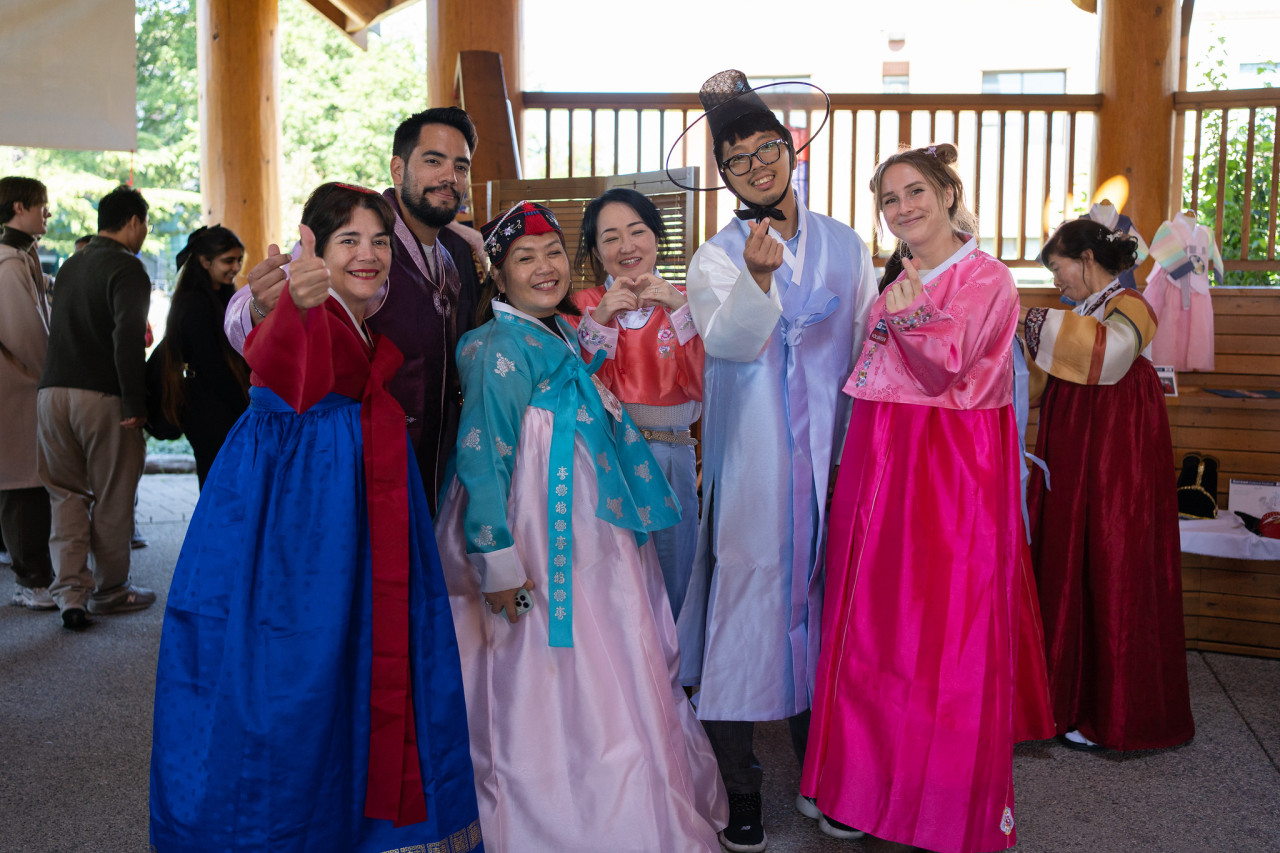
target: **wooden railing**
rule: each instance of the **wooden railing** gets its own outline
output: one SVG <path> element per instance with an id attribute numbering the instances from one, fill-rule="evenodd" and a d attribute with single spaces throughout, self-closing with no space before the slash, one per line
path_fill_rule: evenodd
<path id="1" fill-rule="evenodd" d="M 1280 151 L 1275 144 L 1280 107 L 1280 88 L 1176 93 L 1174 101 L 1180 127 L 1174 136 L 1185 168 L 1175 170 L 1172 187 L 1175 207 L 1180 206 L 1196 211 L 1202 223 L 1211 225 L 1219 240 L 1228 274 L 1226 284 L 1280 284 L 1280 260 L 1277 256 L 1277 189 L 1280 184 Z"/>
<path id="2" fill-rule="evenodd" d="M 803 156 L 809 207 L 852 225 L 870 242 L 874 239 L 868 182 L 876 162 L 902 144 L 918 146 L 951 141 L 960 151 L 959 169 L 986 248 L 1012 267 L 1034 267 L 1040 244 L 1049 230 L 1087 205 L 1094 132 L 1094 115 L 1102 99 L 1095 95 L 832 95 L 831 121 Z M 524 135 L 526 177 L 568 177 L 663 169 L 670 146 L 703 112 L 694 94 L 598 94 L 525 92 Z M 717 178 L 703 123 L 698 123 L 672 153 L 670 166 L 701 165 L 704 183 Z M 719 210 L 732 208 L 735 199 L 724 191 L 705 195 L 701 217 L 707 237 L 721 226 Z M 810 100 L 784 112 L 787 124 L 805 137 L 822 119 Z"/>

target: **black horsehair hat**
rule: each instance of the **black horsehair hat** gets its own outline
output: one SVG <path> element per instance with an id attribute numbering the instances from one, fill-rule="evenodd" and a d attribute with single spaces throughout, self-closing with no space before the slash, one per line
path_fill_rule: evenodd
<path id="1" fill-rule="evenodd" d="M 806 142 L 795 149 L 796 154 L 805 149 L 824 129 L 830 116 L 831 105 L 829 95 L 819 87 L 805 81 L 781 81 L 767 84 L 753 89 L 743 71 L 730 69 L 714 75 L 702 84 L 698 98 L 706 111 L 686 127 L 670 148 L 664 162 L 668 177 L 672 182 L 686 190 L 713 191 L 723 187 L 693 187 L 684 185 L 671 174 L 670 164 L 671 156 L 681 144 L 684 138 L 701 120 L 706 119 L 713 145 L 727 127 L 745 115 L 761 112 L 774 112 L 759 93 L 773 88 L 803 86 L 812 89 L 823 99 L 825 111 L 822 120 Z"/>

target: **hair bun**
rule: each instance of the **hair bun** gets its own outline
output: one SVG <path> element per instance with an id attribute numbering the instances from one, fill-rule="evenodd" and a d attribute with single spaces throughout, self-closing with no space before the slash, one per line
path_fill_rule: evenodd
<path id="1" fill-rule="evenodd" d="M 942 163 L 949 166 L 955 164 L 958 160 L 958 151 L 954 144 L 948 143 L 936 143 L 925 148 L 924 150 L 936 157 Z"/>

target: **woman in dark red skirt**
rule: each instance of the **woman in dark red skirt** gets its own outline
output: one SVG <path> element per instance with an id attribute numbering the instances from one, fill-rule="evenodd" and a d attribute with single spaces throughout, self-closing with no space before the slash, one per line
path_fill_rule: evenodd
<path id="1" fill-rule="evenodd" d="M 1084 218 L 1063 224 L 1045 245 L 1041 255 L 1061 292 L 1078 303 L 1074 311 L 1034 308 L 1021 311 L 1029 360 L 1048 375 L 1042 399 L 1036 453 L 1048 466 L 1049 476 L 1033 470 L 1028 490 L 1035 567 L 1044 626 L 1054 716 L 1063 744 L 1080 750 L 1169 748 L 1194 736 L 1188 689 L 1183 619 L 1177 503 L 1170 431 L 1161 384 L 1150 361 L 1142 355 L 1156 332 L 1155 314 L 1140 294 L 1121 285 L 1116 276 L 1135 264 L 1135 241 Z"/>

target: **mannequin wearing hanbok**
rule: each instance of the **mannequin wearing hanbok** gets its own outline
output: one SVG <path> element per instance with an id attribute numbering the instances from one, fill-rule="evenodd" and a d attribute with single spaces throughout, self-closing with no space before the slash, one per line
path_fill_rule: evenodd
<path id="1" fill-rule="evenodd" d="M 682 510 L 635 423 L 592 374 L 604 355 L 584 364 L 572 326 L 560 317 L 536 318 L 495 300 L 493 320 L 463 336 L 457 357 L 465 400 L 455 461 L 457 474 L 446 491 L 437 525 L 460 645 L 481 821 L 491 851 L 718 851 L 716 834 L 728 817 L 713 753 L 677 679 L 678 654 L 674 623 L 649 532 L 675 524 Z M 517 587 L 531 579 L 533 607 L 512 625 L 482 605 L 485 593 Z"/>
<path id="2" fill-rule="evenodd" d="M 1193 213 L 1184 211 L 1161 225 L 1152 243 L 1151 252 L 1155 262 L 1144 296 L 1155 312 L 1159 328 L 1151 342 L 1151 354 L 1155 364 L 1172 365 L 1179 371 L 1213 371 L 1215 363 L 1214 316 L 1210 290 L 1211 280 L 1221 285 L 1224 273 L 1223 262 L 1211 229 L 1197 223 Z"/>
<path id="3" fill-rule="evenodd" d="M 157 676 L 151 776 L 151 843 L 158 853 L 241 850 L 280 853 L 382 853 L 391 849 L 481 851 L 457 649 L 427 504 L 399 406 L 385 387 L 402 358 L 390 340 L 365 334 L 336 294 L 301 317 L 287 289 L 279 306 L 247 338 L 244 354 L 253 371 L 250 408 L 230 432 L 201 493 L 169 592 Z"/>
<path id="4" fill-rule="evenodd" d="M 1093 743 L 1115 750 L 1151 749 L 1184 743 L 1195 734 L 1189 700 L 1182 605 L 1179 532 L 1172 449 L 1163 390 L 1150 360 L 1142 354 L 1156 335 L 1156 315 L 1145 299 L 1116 280 L 1078 305 L 1075 311 L 1028 309 L 1026 341 L 1033 369 L 1049 373 L 1042 400 L 1035 454 L 1047 463 L 1052 489 L 1042 471 L 1032 470 L 1028 490 L 1033 539 L 1032 548 L 1044 624 L 1053 709 L 1059 735 L 1075 730 Z"/>
<path id="5" fill-rule="evenodd" d="M 871 331 L 843 391 L 855 400 L 830 516 L 822 645 L 812 723 L 801 788 L 825 815 L 881 838 L 940 851 L 992 851 L 1015 845 L 1012 754 L 1014 741 L 1051 734 L 1040 630 L 1022 523 L 1019 458 L 1022 448 L 1014 412 L 1012 351 L 1018 296 L 1010 272 L 963 234 L 963 245 L 948 260 L 920 277 L 924 289 L 909 306 L 891 313 L 882 294 L 870 310 Z"/>

